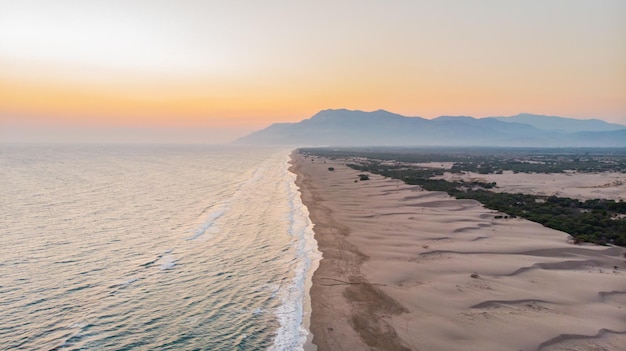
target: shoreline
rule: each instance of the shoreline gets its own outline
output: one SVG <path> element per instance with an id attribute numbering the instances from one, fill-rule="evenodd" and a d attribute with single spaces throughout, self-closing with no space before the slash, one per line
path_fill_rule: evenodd
<path id="1" fill-rule="evenodd" d="M 360 252 L 346 242 L 344 238 L 348 233 L 348 229 L 333 220 L 330 210 L 321 204 L 322 200 L 313 183 L 311 176 L 302 169 L 303 164 L 302 155 L 293 152 L 292 157 L 292 171 L 297 175 L 296 184 L 300 190 L 303 203 L 308 209 L 319 251 L 323 253 L 317 269 L 312 273 L 312 284 L 310 290 L 311 307 L 310 328 L 311 344 L 306 345 L 306 350 L 331 350 L 346 347 L 350 349 L 363 349 L 367 346 L 360 341 L 360 337 L 351 329 L 344 327 L 350 325 L 345 313 L 334 313 L 342 309 L 336 309 L 325 303 L 325 297 L 333 296 L 336 300 L 343 290 L 332 286 L 341 286 L 342 280 L 335 278 L 329 278 L 328 276 L 337 277 L 345 279 L 344 275 L 359 276 L 358 265 L 366 258 Z M 335 340 L 335 333 L 343 339 L 341 344 Z M 324 280 L 330 280 L 336 282 L 328 284 Z M 345 257 L 346 264 L 342 264 Z M 344 328 L 337 327 L 342 324 Z"/>
<path id="2" fill-rule="evenodd" d="M 494 220 L 495 214 L 475 201 L 457 200 L 440 193 L 427 191 L 376 175 L 370 175 L 371 181 L 356 181 L 358 172 L 330 159 L 305 157 L 294 150 L 291 162 L 303 203 L 308 209 L 318 247 L 323 256 L 312 277 L 310 330 L 313 344 L 304 345 L 306 350 L 367 349 L 398 350 L 434 349 L 463 350 L 556 350 L 566 345 L 574 350 L 593 344 L 612 347 L 626 341 L 626 322 L 621 316 L 626 310 L 626 266 L 623 259 L 624 249 L 592 246 L 576 246 L 567 242 L 567 235 L 521 219 Z"/>
<path id="3" fill-rule="evenodd" d="M 308 208 L 302 201 L 302 187 L 298 181 L 298 175 L 294 168 L 294 153 L 297 151 L 293 151 L 288 155 L 287 166 L 287 171 L 291 173 L 293 178 L 292 186 L 295 187 L 296 199 L 299 203 L 299 207 L 302 211 L 302 215 L 306 220 L 306 225 L 303 229 L 303 236 L 302 238 L 304 246 L 300 248 L 303 250 L 303 258 L 305 265 L 308 263 L 303 282 L 304 296 L 302 304 L 302 323 L 300 331 L 300 335 L 306 332 L 306 337 L 302 346 L 304 350 L 316 350 L 315 346 L 312 342 L 312 334 L 310 330 L 312 309 L 311 304 L 311 299 L 310 290 L 312 286 L 312 278 L 314 273 L 317 269 L 322 258 L 322 253 L 318 250 L 318 246 L 313 231 L 314 224 L 311 220 Z"/>

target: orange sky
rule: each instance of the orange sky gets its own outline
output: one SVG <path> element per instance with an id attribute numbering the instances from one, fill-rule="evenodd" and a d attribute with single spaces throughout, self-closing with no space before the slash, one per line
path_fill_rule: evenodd
<path id="1" fill-rule="evenodd" d="M 20 1 L 0 0 L 0 128 L 76 127 L 189 128 L 232 131 L 224 140 L 276 122 L 296 122 L 326 108 L 383 109 L 411 116 L 470 115 L 478 117 L 516 114 L 523 112 L 583 118 L 598 118 L 626 125 L 626 1 L 445 1 L 344 2 L 320 1 L 211 2 L 190 0 L 173 2 L 135 1 Z"/>

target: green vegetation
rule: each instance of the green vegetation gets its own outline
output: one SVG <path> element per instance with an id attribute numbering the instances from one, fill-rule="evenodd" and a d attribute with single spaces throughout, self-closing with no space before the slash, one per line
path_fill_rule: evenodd
<path id="1" fill-rule="evenodd" d="M 331 158 L 335 157 L 348 158 L 363 158 L 379 160 L 380 162 L 389 161 L 405 163 L 450 162 L 454 163 L 450 171 L 454 173 L 470 171 L 484 174 L 508 171 L 527 173 L 561 173 L 567 170 L 582 172 L 600 172 L 607 171 L 626 172 L 626 149 L 622 148 L 556 148 L 552 149 L 538 148 L 343 148 L 339 149 L 327 148 L 302 148 L 301 152 L 308 153 Z"/>
<path id="2" fill-rule="evenodd" d="M 550 150 L 540 152 L 534 149 L 530 156 L 523 150 L 489 150 L 491 156 L 485 156 L 485 150 L 471 154 L 466 150 L 464 156 L 459 152 L 444 153 L 447 150 L 420 150 L 415 155 L 409 152 L 391 153 L 386 150 L 316 149 L 303 149 L 300 151 L 321 156 L 346 158 L 352 160 L 347 166 L 360 171 L 365 171 L 401 180 L 408 184 L 418 185 L 428 191 L 443 191 L 456 198 L 477 200 L 488 208 L 537 222 L 547 227 L 566 232 L 579 241 L 626 246 L 626 203 L 621 201 L 598 199 L 580 201 L 575 199 L 552 196 L 541 196 L 525 194 L 499 193 L 488 191 L 497 184 L 480 182 L 450 182 L 432 177 L 444 174 L 442 169 L 421 168 L 408 163 L 435 162 L 455 162 L 453 169 L 457 171 L 484 171 L 497 172 L 501 170 L 528 171 L 534 167 L 535 171 L 548 172 L 562 172 L 574 165 L 584 165 L 577 171 L 595 171 L 606 170 L 626 172 L 626 149 L 611 150 L 578 150 L 584 154 L 567 153 Z M 518 159 L 545 159 L 546 163 L 527 163 L 522 167 L 523 162 L 518 164 L 510 160 L 512 154 Z M 521 167 L 514 169 L 515 164 Z"/>

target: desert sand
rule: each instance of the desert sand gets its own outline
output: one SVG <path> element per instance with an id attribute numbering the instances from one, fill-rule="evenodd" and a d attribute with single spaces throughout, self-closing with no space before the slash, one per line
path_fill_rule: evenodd
<path id="1" fill-rule="evenodd" d="M 553 173 L 549 174 L 537 173 L 530 174 L 526 173 L 514 173 L 510 171 L 505 171 L 501 174 L 481 174 L 470 172 L 463 174 L 457 174 L 446 172 L 442 177 L 435 177 L 451 181 L 480 181 L 489 183 L 496 182 L 497 187 L 491 190 L 499 192 L 520 193 L 527 194 L 566 197 L 574 198 L 582 201 L 590 199 L 601 199 L 626 200 L 626 174 L 617 172 L 585 173 Z"/>
<path id="2" fill-rule="evenodd" d="M 626 268 L 624 248 L 573 245 L 567 234 L 521 219 L 496 218 L 499 214 L 472 200 L 456 200 L 444 193 L 427 191 L 376 175 L 370 175 L 370 181 L 356 181 L 360 173 L 328 159 L 306 157 L 294 153 L 294 168 L 304 204 L 308 207 L 322 259 L 314 274 L 311 291 L 313 344 L 321 350 L 621 350 L 626 343 Z"/>

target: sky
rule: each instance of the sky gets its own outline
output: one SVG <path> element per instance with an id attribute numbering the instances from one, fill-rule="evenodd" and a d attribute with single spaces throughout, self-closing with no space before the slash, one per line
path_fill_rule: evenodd
<path id="1" fill-rule="evenodd" d="M 430 1 L 408 0 L 227 1 L 191 0 L 0 0 L 0 141 L 142 141 L 222 143 L 277 122 L 297 122 L 329 107 L 368 110 L 383 109 L 404 115 L 432 118 L 442 115 L 507 116 L 523 112 L 579 118 L 597 118 L 626 125 L 626 0 L 446 0 Z"/>

